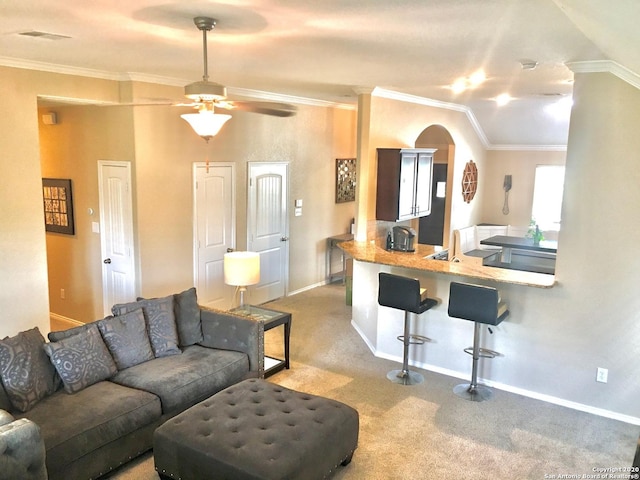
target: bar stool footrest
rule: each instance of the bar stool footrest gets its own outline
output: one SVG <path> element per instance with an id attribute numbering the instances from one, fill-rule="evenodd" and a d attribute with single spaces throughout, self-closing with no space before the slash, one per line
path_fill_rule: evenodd
<path id="1" fill-rule="evenodd" d="M 488 349 L 480 348 L 479 351 L 479 357 L 486 358 L 493 358 L 498 357 L 503 355 L 499 353 L 499 352 Z M 468 354 L 473 355 L 473 352 L 474 348 L 472 347 L 468 347 L 464 349 L 464 352 Z"/>
<path id="2" fill-rule="evenodd" d="M 410 335 L 409 336 L 409 341 L 408 343 L 412 345 L 421 345 L 428 342 L 432 342 L 432 339 L 428 337 L 420 335 L 412 334 Z M 396 337 L 400 341 L 404 343 L 404 339 L 405 337 L 404 335 L 400 335 Z"/>

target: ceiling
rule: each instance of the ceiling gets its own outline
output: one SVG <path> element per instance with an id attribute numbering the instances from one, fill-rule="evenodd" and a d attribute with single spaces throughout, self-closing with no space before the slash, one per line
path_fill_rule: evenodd
<path id="1" fill-rule="evenodd" d="M 98 76 L 114 75 L 126 78 L 151 78 L 159 83 L 186 84 L 202 78 L 202 36 L 193 23 L 193 17 L 201 15 L 215 17 L 219 22 L 209 37 L 209 79 L 227 86 L 230 92 L 257 91 L 353 105 L 357 104 L 356 90 L 373 87 L 468 108 L 476 120 L 489 148 L 545 148 L 566 145 L 568 130 L 568 107 L 554 118 L 548 111 L 548 106 L 571 95 L 573 74 L 566 63 L 609 60 L 640 74 L 640 29 L 636 28 L 640 12 L 639 0 L 229 0 L 225 1 L 117 0 L 3 0 L 0 7 L 0 64 L 46 70 L 76 72 Z M 485 72 L 486 82 L 457 94 L 450 87 L 457 80 L 467 78 L 480 69 Z M 514 97 L 506 106 L 498 107 L 494 99 L 504 92 Z M 27 31 L 64 36 L 60 38 L 23 35 Z M 537 62 L 535 69 L 523 69 L 522 62 Z"/>

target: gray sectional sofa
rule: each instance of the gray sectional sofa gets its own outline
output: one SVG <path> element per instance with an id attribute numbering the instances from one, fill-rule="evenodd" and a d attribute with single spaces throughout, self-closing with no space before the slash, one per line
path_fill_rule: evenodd
<path id="1" fill-rule="evenodd" d="M 51 332 L 46 343 L 37 328 L 0 341 L 0 410 L 0 447 L 0 478 L 90 479 L 103 475 L 151 448 L 154 429 L 168 419 L 225 388 L 246 378 L 264 376 L 263 326 L 261 322 L 226 312 L 198 307 L 195 288 L 179 294 L 113 306 L 113 316 L 62 332 Z M 46 470 L 41 465 L 46 452 Z"/>

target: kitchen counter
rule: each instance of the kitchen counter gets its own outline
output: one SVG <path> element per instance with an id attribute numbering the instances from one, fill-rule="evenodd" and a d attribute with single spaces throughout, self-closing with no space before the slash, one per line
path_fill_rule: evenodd
<path id="1" fill-rule="evenodd" d="M 555 275 L 474 265 L 468 263 L 444 261 L 424 258 L 438 252 L 435 247 L 427 245 L 417 244 L 415 252 L 408 252 L 388 251 L 378 246 L 372 241 L 367 242 L 347 241 L 337 245 L 354 259 L 358 261 L 438 273 L 450 274 L 479 279 L 542 288 L 552 288 L 555 283 Z"/>

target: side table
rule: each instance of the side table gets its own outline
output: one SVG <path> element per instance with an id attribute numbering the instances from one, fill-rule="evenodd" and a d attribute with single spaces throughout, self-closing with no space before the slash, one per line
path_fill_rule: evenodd
<path id="1" fill-rule="evenodd" d="M 346 257 L 344 252 L 340 250 L 342 266 L 342 271 L 338 272 L 332 272 L 333 256 L 333 252 L 338 243 L 353 240 L 355 235 L 348 233 L 329 237 L 327 239 L 327 257 L 326 261 L 327 265 L 327 275 L 329 283 L 332 283 L 334 277 L 341 277 L 343 285 L 346 280 Z"/>
<path id="2" fill-rule="evenodd" d="M 256 320 L 264 322 L 264 332 L 279 326 L 284 326 L 284 359 L 276 358 L 265 355 L 265 367 L 264 376 L 266 377 L 284 369 L 290 369 L 290 334 L 292 318 L 291 313 L 283 312 L 251 305 L 243 305 L 245 306 L 235 308 L 230 311 L 236 314 L 249 317 Z"/>

